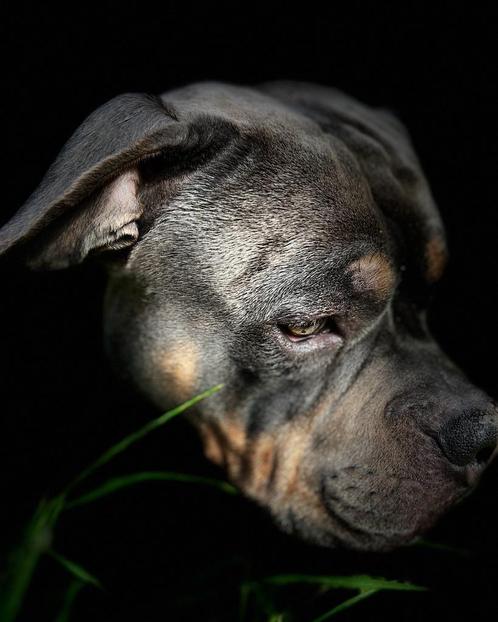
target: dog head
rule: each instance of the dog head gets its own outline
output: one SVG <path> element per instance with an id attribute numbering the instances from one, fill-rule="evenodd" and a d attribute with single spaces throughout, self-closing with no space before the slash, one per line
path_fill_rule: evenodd
<path id="1" fill-rule="evenodd" d="M 446 262 L 445 235 L 436 207 L 404 127 L 389 113 L 367 107 L 337 91 L 307 84 L 269 83 L 252 89 L 204 82 L 154 97 L 137 94 L 121 95 L 93 113 L 74 134 L 27 203 L 0 232 L 0 250 L 21 249 L 32 268 L 64 268 L 81 262 L 91 255 L 102 255 L 110 271 L 105 310 L 105 340 L 116 368 L 163 409 L 221 382 L 225 388 L 199 405 L 189 416 L 201 432 L 208 458 L 221 465 L 244 492 L 268 508 L 283 528 L 321 544 L 383 550 L 411 541 L 472 488 L 496 451 L 498 423 L 497 407 L 450 362 L 430 336 L 426 323 L 427 302 Z"/>

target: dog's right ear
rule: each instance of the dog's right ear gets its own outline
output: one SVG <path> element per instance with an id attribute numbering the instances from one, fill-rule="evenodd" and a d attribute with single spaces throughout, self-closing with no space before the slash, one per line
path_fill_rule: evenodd
<path id="1" fill-rule="evenodd" d="M 216 124 L 209 126 L 203 118 L 180 120 L 176 110 L 166 104 L 158 97 L 142 94 L 124 94 L 113 99 L 92 113 L 75 132 L 66 144 L 38 187 L 24 205 L 0 231 L 0 255 L 16 247 L 22 250 L 30 267 L 53 269 L 64 268 L 81 262 L 91 253 L 121 249 L 133 245 L 139 236 L 138 222 L 143 210 L 138 197 L 144 162 L 156 156 L 164 157 L 174 166 L 177 161 L 186 162 L 192 152 L 199 153 L 211 140 Z"/>

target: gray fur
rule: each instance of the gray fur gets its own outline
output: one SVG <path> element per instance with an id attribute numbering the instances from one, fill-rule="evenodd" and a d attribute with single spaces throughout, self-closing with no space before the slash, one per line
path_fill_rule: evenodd
<path id="1" fill-rule="evenodd" d="M 223 382 L 224 390 L 199 405 L 190 417 L 205 436 L 208 455 L 216 447 L 230 477 L 249 495 L 268 508 L 282 527 L 321 544 L 383 550 L 413 540 L 472 487 L 496 450 L 498 414 L 489 398 L 469 383 L 432 340 L 425 323 L 426 302 L 446 254 L 443 227 L 430 190 L 404 126 L 388 111 L 372 109 L 333 89 L 303 83 L 273 82 L 251 88 L 215 83 L 198 83 L 155 97 L 137 94 L 119 96 L 93 113 L 72 136 L 38 188 L 15 217 L 0 230 L 0 252 L 16 250 L 37 268 L 60 268 L 79 263 L 90 254 L 102 253 L 109 268 L 109 288 L 106 296 L 105 335 L 107 349 L 116 368 L 162 409 L 210 386 Z M 290 342 L 280 328 L 318 315 L 331 317 L 341 341 L 334 343 L 330 334 L 296 345 Z M 380 262 L 380 272 L 369 277 L 369 261 Z"/>

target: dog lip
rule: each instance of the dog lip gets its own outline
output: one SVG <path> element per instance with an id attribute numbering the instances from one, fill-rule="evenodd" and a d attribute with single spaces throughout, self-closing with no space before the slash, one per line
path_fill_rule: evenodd
<path id="1" fill-rule="evenodd" d="M 358 550 L 375 551 L 388 551 L 403 545 L 407 545 L 420 535 L 418 529 L 412 529 L 404 531 L 397 531 L 389 532 L 361 527 L 353 526 L 349 518 L 342 515 L 328 503 L 324 503 L 325 511 L 332 520 L 335 528 L 331 530 L 332 536 L 340 544 L 348 548 L 353 548 Z M 340 531 L 336 531 L 338 527 Z"/>
<path id="2" fill-rule="evenodd" d="M 434 517 L 419 520 L 403 529 L 401 525 L 396 529 L 379 529 L 371 528 L 363 524 L 355 524 L 354 511 L 361 511 L 360 508 L 351 507 L 353 515 L 341 508 L 342 499 L 337 489 L 330 486 L 327 476 L 321 476 L 320 493 L 324 509 L 333 524 L 330 529 L 333 537 L 337 539 L 342 545 L 360 550 L 383 551 L 388 551 L 398 547 L 407 545 L 428 529 L 434 523 Z M 452 505 L 471 492 L 471 489 L 465 488 L 452 500 Z"/>
<path id="3" fill-rule="evenodd" d="M 328 502 L 324 500 L 323 504 L 326 512 L 333 522 L 335 527 L 339 527 L 341 531 L 345 532 L 347 536 L 352 537 L 355 541 L 364 539 L 365 537 L 369 538 L 379 534 L 362 528 L 353 526 L 348 519 L 343 516 Z M 342 541 L 344 540 L 338 533 L 337 538 Z"/>
<path id="4" fill-rule="evenodd" d="M 331 490 L 326 481 L 326 477 L 323 477 L 320 487 L 320 494 L 325 511 L 339 532 L 334 531 L 333 536 L 344 545 L 360 549 L 381 550 L 387 550 L 394 547 L 412 540 L 416 537 L 417 533 L 414 529 L 398 532 L 387 532 L 380 530 L 371 529 L 364 526 L 357 526 L 353 525 L 350 517 L 344 515 L 334 504 L 329 501 Z M 340 498 L 337 494 L 336 490 L 333 498 L 340 502 Z"/>

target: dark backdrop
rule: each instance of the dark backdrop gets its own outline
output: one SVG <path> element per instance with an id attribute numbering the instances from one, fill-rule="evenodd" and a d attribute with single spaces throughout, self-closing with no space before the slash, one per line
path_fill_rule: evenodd
<path id="1" fill-rule="evenodd" d="M 7 2 L 0 33 L 4 45 L 2 83 L 3 194 L 0 215 L 2 224 L 24 202 L 72 131 L 91 110 L 124 91 L 157 92 L 205 78 L 250 83 L 276 78 L 302 79 L 337 86 L 363 100 L 393 108 L 409 128 L 447 226 L 452 260 L 431 312 L 431 325 L 442 345 L 476 382 L 496 397 L 495 367 L 498 333 L 496 318 L 496 85 L 493 16 L 484 3 L 439 3 L 438 13 L 421 3 L 404 3 L 402 12 L 394 3 L 267 3 L 264 9 L 245 3 L 101 3 L 97 12 L 82 5 L 63 8 Z M 91 569 L 108 589 L 103 593 L 87 589 L 76 601 L 73 620 L 235 619 L 239 577 L 256 577 L 275 572 L 368 573 L 417 582 L 431 589 L 424 595 L 382 594 L 343 614 L 343 619 L 423 620 L 431 617 L 487 619 L 497 611 L 498 508 L 496 504 L 497 467 L 486 476 L 478 492 L 441 522 L 430 539 L 470 551 L 466 557 L 442 551 L 413 548 L 384 556 L 324 551 L 279 535 L 264 514 L 250 503 L 209 490 L 172 484 L 146 484 L 65 516 L 55 535 L 55 548 Z M 93 266 L 62 273 L 32 274 L 10 261 L 1 263 L 1 462 L 0 551 L 4 562 L 40 496 L 52 493 L 109 444 L 142 425 L 155 411 L 113 377 L 103 354 L 100 335 L 103 274 Z M 135 448 L 108 470 L 113 474 L 136 470 L 167 469 L 221 477 L 218 472 L 204 461 L 195 434 L 179 419 Z M 68 581 L 63 572 L 48 559 L 38 569 L 24 614 L 26 620 L 52 620 Z M 327 603 L 293 591 L 298 620 L 311 620 Z"/>

